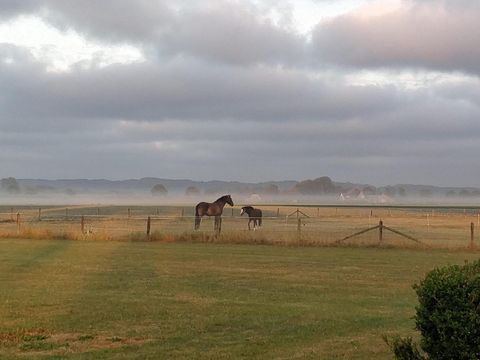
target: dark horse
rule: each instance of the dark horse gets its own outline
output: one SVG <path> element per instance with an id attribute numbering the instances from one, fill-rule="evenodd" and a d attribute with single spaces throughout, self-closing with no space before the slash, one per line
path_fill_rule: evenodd
<path id="1" fill-rule="evenodd" d="M 200 226 L 201 219 L 204 215 L 209 216 L 215 216 L 214 229 L 220 233 L 221 227 L 221 216 L 225 205 L 227 202 L 230 206 L 234 206 L 233 200 L 230 195 L 224 195 L 212 203 L 202 202 L 198 203 L 195 208 L 195 225 L 194 229 L 198 230 Z"/>
<path id="2" fill-rule="evenodd" d="M 249 230 L 251 230 L 250 225 L 251 222 L 253 222 L 253 226 L 254 230 L 262 225 L 262 211 L 259 209 L 254 208 L 250 206 L 246 206 L 241 208 L 241 212 L 240 213 L 241 217 L 244 213 L 247 213 L 249 217 L 248 226 Z"/>

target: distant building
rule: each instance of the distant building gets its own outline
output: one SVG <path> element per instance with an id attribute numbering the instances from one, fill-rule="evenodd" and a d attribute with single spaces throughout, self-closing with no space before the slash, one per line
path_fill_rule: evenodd
<path id="1" fill-rule="evenodd" d="M 340 199 L 343 200 L 365 200 L 366 198 L 365 194 L 364 194 L 363 190 L 357 188 L 353 188 L 343 193 L 340 193 Z"/>

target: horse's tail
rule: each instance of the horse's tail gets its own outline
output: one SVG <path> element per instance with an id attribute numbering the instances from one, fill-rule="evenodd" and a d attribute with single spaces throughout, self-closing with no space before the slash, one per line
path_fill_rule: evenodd
<path id="1" fill-rule="evenodd" d="M 199 229 L 201 220 L 201 216 L 199 215 L 198 206 L 198 204 L 195 209 L 195 222 L 194 229 L 197 230 Z"/>

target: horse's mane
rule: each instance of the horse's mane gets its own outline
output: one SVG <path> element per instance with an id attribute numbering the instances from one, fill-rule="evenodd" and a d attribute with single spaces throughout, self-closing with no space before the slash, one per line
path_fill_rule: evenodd
<path id="1" fill-rule="evenodd" d="M 215 202 L 222 201 L 226 201 L 227 198 L 231 196 L 229 195 L 224 195 L 222 196 L 215 201 Z"/>
<path id="2" fill-rule="evenodd" d="M 251 206 L 245 206 L 242 208 L 247 209 L 253 209 L 251 210 L 255 209 Z"/>

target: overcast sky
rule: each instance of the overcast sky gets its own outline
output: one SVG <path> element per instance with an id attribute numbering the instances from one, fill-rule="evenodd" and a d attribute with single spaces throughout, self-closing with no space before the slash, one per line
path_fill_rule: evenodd
<path id="1" fill-rule="evenodd" d="M 335 0 L 178 1 L 156 0 L 0 0 L 0 177 L 35 178 L 125 178 L 154 177 L 254 181 L 315 178 L 326 174 L 335 180 L 379 184 L 409 183 L 480 187 L 480 0 Z"/>

